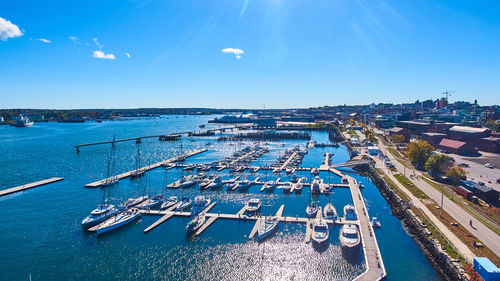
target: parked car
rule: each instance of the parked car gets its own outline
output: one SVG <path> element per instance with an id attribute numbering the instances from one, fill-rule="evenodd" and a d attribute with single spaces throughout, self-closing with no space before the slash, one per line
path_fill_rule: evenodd
<path id="1" fill-rule="evenodd" d="M 460 163 L 459 166 L 464 167 L 469 167 L 470 165 L 466 163 Z"/>
<path id="2" fill-rule="evenodd" d="M 490 163 L 486 163 L 485 166 L 486 167 L 492 169 L 495 167 Z"/>

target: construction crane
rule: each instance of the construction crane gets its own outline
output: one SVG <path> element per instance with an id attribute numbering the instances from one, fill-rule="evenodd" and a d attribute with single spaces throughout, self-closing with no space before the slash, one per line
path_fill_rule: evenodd
<path id="1" fill-rule="evenodd" d="M 445 91 L 441 94 L 445 96 L 446 100 L 447 103 L 448 101 L 448 97 L 452 95 L 450 94 L 455 92 L 457 91 L 447 91 L 449 90 Z"/>

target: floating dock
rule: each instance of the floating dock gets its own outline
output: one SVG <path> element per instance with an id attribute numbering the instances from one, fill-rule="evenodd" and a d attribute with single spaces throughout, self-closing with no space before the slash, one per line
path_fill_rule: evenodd
<path id="1" fill-rule="evenodd" d="M 56 177 L 52 177 L 54 178 L 51 178 L 35 182 L 15 187 L 6 189 L 4 190 L 0 190 L 0 197 L 10 194 L 18 192 L 23 191 L 40 186 L 44 185 L 63 180 L 65 178 Z"/>
<path id="2" fill-rule="evenodd" d="M 152 164 L 151 165 L 139 168 L 141 170 L 146 171 L 160 167 L 160 166 L 175 162 L 178 158 L 179 157 L 174 157 L 169 159 Z M 107 178 L 109 179 L 104 179 L 85 185 L 85 187 L 93 188 L 98 187 L 104 184 L 104 183 L 112 181 L 112 178 Z M 117 181 L 131 176 L 136 170 L 132 170 L 132 171 L 127 172 L 114 176 L 115 180 Z M 185 158 L 193 156 L 204 152 L 208 150 L 206 149 L 199 149 L 201 150 L 197 150 L 189 152 L 183 155 Z"/>

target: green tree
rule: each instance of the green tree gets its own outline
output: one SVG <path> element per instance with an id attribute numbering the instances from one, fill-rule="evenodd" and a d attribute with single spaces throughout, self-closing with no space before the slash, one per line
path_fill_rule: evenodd
<path id="1" fill-rule="evenodd" d="M 431 173 L 432 176 L 435 177 L 441 173 L 443 173 L 449 167 L 451 162 L 451 158 L 446 155 L 442 154 L 433 154 L 433 155 L 429 157 L 425 163 L 424 168 Z"/>
<path id="2" fill-rule="evenodd" d="M 445 175 L 449 178 L 452 179 L 454 184 L 457 185 L 460 183 L 460 180 L 465 180 L 466 178 L 466 171 L 461 167 L 452 166 L 447 170 Z"/>
<path id="3" fill-rule="evenodd" d="M 395 134 L 391 136 L 390 137 L 391 142 L 395 144 L 399 144 L 404 143 L 406 139 L 403 135 L 399 134 Z"/>
<path id="4" fill-rule="evenodd" d="M 489 128 L 491 131 L 498 132 L 500 131 L 500 122 L 497 122 L 493 120 L 489 120 L 485 123 L 485 127 Z"/>
<path id="5" fill-rule="evenodd" d="M 427 160 L 431 155 L 434 150 L 434 149 L 427 141 L 421 140 L 417 140 L 411 142 L 407 144 L 406 149 L 407 147 L 407 154 L 411 162 L 419 169 L 423 167 Z"/>

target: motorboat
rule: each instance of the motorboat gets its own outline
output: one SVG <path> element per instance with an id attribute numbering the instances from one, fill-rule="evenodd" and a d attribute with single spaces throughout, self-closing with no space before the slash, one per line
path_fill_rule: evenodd
<path id="1" fill-rule="evenodd" d="M 295 185 L 295 189 L 293 189 L 297 192 L 301 192 L 304 184 L 301 182 L 300 182 Z"/>
<path id="2" fill-rule="evenodd" d="M 362 189 L 363 187 L 364 189 L 364 184 L 362 182 L 358 182 L 358 188 Z"/>
<path id="3" fill-rule="evenodd" d="M 143 202 L 148 199 L 148 195 L 144 195 L 146 196 L 143 196 L 135 198 L 130 198 L 126 201 L 120 204 L 119 207 L 124 209 L 128 209 Z"/>
<path id="4" fill-rule="evenodd" d="M 291 184 L 287 183 L 285 184 L 284 184 L 282 188 L 285 193 L 290 192 L 292 187 Z"/>
<path id="5" fill-rule="evenodd" d="M 342 248 L 353 249 L 360 245 L 360 237 L 359 232 L 355 224 L 346 224 L 344 225 L 343 225 L 339 233 L 339 238 Z"/>
<path id="6" fill-rule="evenodd" d="M 319 209 L 318 203 L 315 201 L 311 201 L 307 207 L 306 209 L 306 213 L 307 217 L 312 217 L 316 216 L 317 213 Z"/>
<path id="7" fill-rule="evenodd" d="M 207 189 L 212 182 L 210 179 L 207 179 L 203 180 L 203 181 L 199 183 L 200 188 L 203 189 Z"/>
<path id="8" fill-rule="evenodd" d="M 354 205 L 349 204 L 345 206 L 344 207 L 344 216 L 346 220 L 356 220 L 357 218 L 357 216 Z"/>
<path id="9" fill-rule="evenodd" d="M 141 204 L 140 208 L 143 209 L 150 209 L 158 206 L 162 204 L 164 196 L 162 195 L 164 194 L 159 194 L 150 199 L 145 200 L 143 204 Z"/>
<path id="10" fill-rule="evenodd" d="M 330 203 L 329 203 L 324 207 L 323 212 L 323 217 L 327 219 L 335 220 L 337 217 L 337 213 L 335 207 Z"/>
<path id="11" fill-rule="evenodd" d="M 320 193 L 321 189 L 320 188 L 320 180 L 318 176 L 317 175 L 311 184 L 311 192 L 314 193 Z"/>
<path id="12" fill-rule="evenodd" d="M 193 207 L 193 213 L 199 213 L 209 206 L 211 201 L 210 198 L 206 198 L 206 197 L 201 195 L 195 197 Z"/>
<path id="13" fill-rule="evenodd" d="M 248 180 L 246 179 L 241 181 L 240 180 L 238 187 L 239 190 L 244 190 L 249 188 L 251 184 L 252 183 Z"/>
<path id="14" fill-rule="evenodd" d="M 210 183 L 208 187 L 212 189 L 214 189 L 222 187 L 224 184 L 224 183 L 221 177 L 217 176 L 219 177 L 217 177 Z"/>
<path id="15" fill-rule="evenodd" d="M 297 175 L 295 174 L 294 173 L 291 177 L 291 182 L 294 183 L 298 182 L 299 179 Z"/>
<path id="16" fill-rule="evenodd" d="M 318 244 L 321 244 L 328 240 L 329 236 L 329 230 L 328 225 L 325 220 L 318 219 L 314 219 L 312 223 L 312 232 L 311 237 L 312 241 Z"/>
<path id="17" fill-rule="evenodd" d="M 29 127 L 33 125 L 35 123 L 31 121 L 30 120 L 28 116 L 24 114 L 21 114 L 17 116 L 14 124 L 15 127 Z"/>
<path id="18" fill-rule="evenodd" d="M 205 213 L 200 213 L 196 215 L 187 223 L 186 227 L 186 231 L 189 233 L 192 233 L 197 231 L 204 223 L 206 219 Z"/>
<path id="19" fill-rule="evenodd" d="M 275 217 L 265 217 L 264 219 L 259 226 L 258 231 L 258 239 L 262 241 L 263 240 L 273 233 L 277 228 L 279 220 Z"/>
<path id="20" fill-rule="evenodd" d="M 319 169 L 317 168 L 313 168 L 311 171 L 312 174 L 317 175 L 319 174 Z"/>
<path id="21" fill-rule="evenodd" d="M 378 217 L 372 217 L 371 222 L 372 226 L 375 228 L 379 228 L 381 227 L 381 223 L 380 222 L 377 218 Z"/>
<path id="22" fill-rule="evenodd" d="M 181 188 L 185 188 L 190 187 L 196 184 L 196 181 L 193 180 L 193 176 L 187 176 L 182 178 L 181 178 L 180 182 L 180 186 Z"/>
<path id="23" fill-rule="evenodd" d="M 187 166 L 183 168 L 183 170 L 188 171 L 193 170 L 197 167 L 196 166 L 195 164 L 190 164 L 192 165 L 187 165 Z"/>
<path id="24" fill-rule="evenodd" d="M 100 235 L 116 229 L 125 225 L 132 222 L 141 216 L 141 214 L 137 208 L 132 208 L 123 211 L 111 217 L 99 225 L 99 226 L 96 231 L 98 235 Z"/>
<path id="25" fill-rule="evenodd" d="M 261 205 L 261 200 L 257 198 L 253 198 L 248 201 L 247 212 L 251 213 L 255 213 L 256 212 L 260 209 Z"/>
<path id="26" fill-rule="evenodd" d="M 177 203 L 176 211 L 182 211 L 191 207 L 192 203 L 192 199 L 188 197 L 183 197 L 180 202 Z"/>
<path id="27" fill-rule="evenodd" d="M 84 219 L 82 221 L 82 228 L 85 230 L 100 223 L 101 223 L 110 217 L 116 214 L 119 211 L 111 204 L 109 204 L 105 203 L 107 204 L 102 204 L 100 205 L 95 209 L 91 211 L 91 214 Z"/>
<path id="28" fill-rule="evenodd" d="M 292 168 L 291 167 L 287 167 L 285 170 L 286 174 L 291 174 L 292 172 Z"/>
<path id="29" fill-rule="evenodd" d="M 164 202 L 163 202 L 160 208 L 163 209 L 167 209 L 177 204 L 178 202 L 178 197 L 176 196 L 171 196 Z"/>

